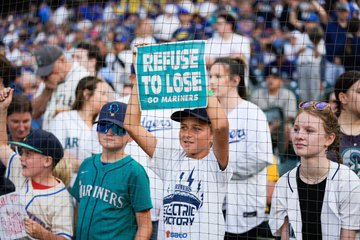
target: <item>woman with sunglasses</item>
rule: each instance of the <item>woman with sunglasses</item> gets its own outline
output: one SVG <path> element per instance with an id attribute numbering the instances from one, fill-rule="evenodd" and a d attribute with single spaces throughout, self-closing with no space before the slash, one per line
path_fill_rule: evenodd
<path id="1" fill-rule="evenodd" d="M 331 110 L 328 103 L 311 101 L 300 103 L 299 110 L 291 135 L 293 146 L 296 153 L 301 159 L 301 164 L 296 168 L 283 175 L 277 183 L 273 195 L 269 223 L 274 236 L 281 236 L 281 239 L 288 239 L 291 231 L 297 239 L 355 239 L 356 231 L 360 230 L 360 180 L 349 168 L 337 162 L 330 161 L 327 157 L 327 151 L 338 152 L 339 134 L 340 128 L 336 116 Z"/>
<path id="2" fill-rule="evenodd" d="M 108 100 L 108 95 L 111 90 L 109 85 L 104 81 L 95 77 L 90 76 L 81 79 L 76 89 L 75 94 L 76 98 L 71 111 L 65 111 L 58 114 L 50 123 L 50 130 L 61 142 L 65 150 L 65 158 L 70 159 L 74 175 L 71 179 L 75 180 L 78 169 L 83 160 L 93 154 L 101 152 L 101 147 L 93 130 L 93 124 L 102 107 Z"/>
<path id="3" fill-rule="evenodd" d="M 360 71 L 349 71 L 339 76 L 335 84 L 334 91 L 340 114 L 339 117 L 340 131 L 340 150 L 339 152 L 344 164 L 348 166 L 360 177 Z M 333 154 L 331 154 L 332 161 L 334 158 Z"/>
<path id="4" fill-rule="evenodd" d="M 79 169 L 79 172 L 73 187 L 70 192 L 78 203 L 78 214 L 76 230 L 76 239 L 120 239 L 124 240 L 143 239 L 149 239 L 152 231 L 150 211 L 152 205 L 150 195 L 149 179 L 143 167 L 131 156 L 125 153 L 126 144 L 130 141 L 130 137 L 123 127 L 127 104 L 116 102 L 111 102 L 104 105 L 101 110 L 97 124 L 97 131 L 98 139 L 102 147 L 102 153 L 94 155 L 84 160 Z"/>

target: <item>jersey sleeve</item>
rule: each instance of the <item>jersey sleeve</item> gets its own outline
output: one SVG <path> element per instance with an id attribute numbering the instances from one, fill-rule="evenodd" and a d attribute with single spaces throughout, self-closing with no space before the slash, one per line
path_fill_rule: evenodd
<path id="1" fill-rule="evenodd" d="M 17 191 L 21 188 L 26 179 L 22 174 L 22 170 L 20 156 L 16 153 L 14 152 L 10 157 L 8 161 L 8 163 L 5 175 L 6 179 L 7 178 L 14 183 L 15 186 Z"/>
<path id="2" fill-rule="evenodd" d="M 152 204 L 150 196 L 150 185 L 148 176 L 145 171 L 143 167 L 136 163 L 129 183 L 129 188 L 131 203 L 133 208 L 135 212 L 139 212 L 147 210 L 152 208 Z"/>
<path id="3" fill-rule="evenodd" d="M 360 210 L 360 181 L 357 175 L 352 171 L 347 169 L 342 171 L 348 171 L 348 174 L 344 174 L 345 178 L 341 179 L 342 183 L 341 189 L 339 193 L 340 197 L 339 202 L 340 200 L 339 210 L 341 221 L 341 228 L 351 230 L 360 230 L 360 214 L 359 216 Z"/>
<path id="4" fill-rule="evenodd" d="M 286 177 L 288 173 L 287 174 L 280 178 L 275 187 L 272 198 L 271 207 L 270 213 L 269 224 L 271 231 L 274 236 L 280 236 L 281 232 L 281 228 L 284 223 L 285 218 L 288 214 L 287 213 L 287 208 L 288 208 L 287 204 L 286 187 L 287 189 Z"/>
<path id="5" fill-rule="evenodd" d="M 67 191 L 68 190 L 65 190 L 62 195 L 58 196 L 56 199 L 56 210 L 54 215 L 52 219 L 52 224 L 51 231 L 55 234 L 64 237 L 68 239 L 72 239 L 73 235 L 74 217 L 74 210 L 72 202 L 71 197 Z"/>
<path id="6" fill-rule="evenodd" d="M 171 169 L 172 160 L 178 159 L 178 157 L 174 156 L 173 155 L 173 151 L 171 147 L 170 148 L 167 146 L 172 146 L 172 143 L 167 143 L 167 144 L 163 141 L 161 139 L 157 138 L 157 142 L 155 150 L 152 158 L 149 158 L 149 166 L 160 178 L 160 179 L 164 180 L 166 174 L 169 169 Z"/>

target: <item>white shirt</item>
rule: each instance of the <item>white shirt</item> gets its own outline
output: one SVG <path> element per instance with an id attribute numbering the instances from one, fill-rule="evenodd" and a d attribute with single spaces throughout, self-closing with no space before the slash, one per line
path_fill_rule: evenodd
<path id="1" fill-rule="evenodd" d="M 330 168 L 327 179 L 323 203 L 321 213 L 321 226 L 323 239 L 340 239 L 340 233 L 341 229 L 360 230 L 360 181 L 354 172 L 344 165 L 330 161 Z M 302 227 L 301 212 L 297 186 L 296 176 L 297 168 L 294 169 L 283 175 L 278 181 L 274 190 L 272 200 L 269 224 L 272 232 L 276 236 L 280 236 L 280 230 L 286 216 L 288 216 L 290 224 L 294 231 L 296 239 L 302 239 Z"/>
<path id="2" fill-rule="evenodd" d="M 180 22 L 177 16 L 174 15 L 170 17 L 168 17 L 164 14 L 157 17 L 154 24 L 154 30 L 156 38 L 167 41 L 171 41 L 173 33 L 180 27 Z"/>
<path id="3" fill-rule="evenodd" d="M 234 54 L 243 54 L 248 64 L 250 60 L 251 48 L 250 46 L 251 42 L 251 41 L 248 37 L 236 34 L 232 34 L 232 35 L 229 39 L 225 39 L 223 38 L 218 34 L 217 34 L 212 38 L 208 39 L 207 42 L 205 52 L 208 56 L 214 58 L 225 57 L 229 57 Z"/>
<path id="4" fill-rule="evenodd" d="M 150 166 L 159 177 L 163 180 L 164 186 L 163 213 L 160 218 L 158 236 L 159 239 L 193 239 L 224 240 L 225 226 L 222 210 L 222 206 L 226 192 L 228 182 L 232 175 L 231 168 L 229 165 L 226 170 L 221 171 L 215 157 L 212 152 L 203 159 L 194 159 L 186 157 L 186 152 L 182 149 L 176 149 L 169 147 L 165 148 L 163 143 L 158 138 L 158 143 L 152 159 L 150 161 Z"/>
<path id="5" fill-rule="evenodd" d="M 170 117 L 175 110 L 165 109 L 161 109 L 159 110 L 147 110 L 141 112 L 141 125 L 144 127 L 155 136 L 159 138 L 169 140 L 174 147 L 179 147 L 178 136 L 179 123 L 171 120 Z M 143 166 L 147 173 L 150 180 L 150 191 L 153 207 L 151 210 L 151 215 L 152 221 L 158 221 L 162 210 L 163 190 L 163 183 L 161 179 L 149 168 L 148 163 L 148 155 L 139 147 L 135 141 L 131 141 L 125 148 L 125 152 L 130 155 Z M 117 101 L 121 102 L 128 103 L 130 96 L 118 99 Z M 167 141 L 163 144 L 169 145 Z"/>
<path id="6" fill-rule="evenodd" d="M 298 57 L 297 62 L 298 65 L 305 64 L 310 64 L 319 66 L 321 62 L 322 56 L 326 55 L 326 50 L 324 41 L 322 38 L 317 46 L 313 45 L 315 44 L 310 40 L 308 33 L 303 33 L 297 32 L 299 33 L 294 33 L 294 35 L 296 39 L 296 44 L 294 45 L 289 44 L 285 44 L 284 49 L 285 55 L 287 55 L 290 61 L 291 60 L 295 60 L 295 53 L 301 49 L 305 47 L 305 51 L 301 53 Z M 316 47 L 320 54 L 320 56 L 316 58 L 315 56 L 315 52 L 314 48 Z"/>
<path id="7" fill-rule="evenodd" d="M 85 77 L 90 75 L 90 73 L 76 62 L 74 62 L 72 68 L 66 76 L 64 82 L 58 85 L 56 89 L 53 91 L 52 96 L 49 102 L 48 102 L 46 110 L 44 114 L 42 129 L 49 131 L 49 126 L 50 120 L 54 118 L 57 111 L 60 110 L 69 109 L 75 100 L 75 91 L 78 84 L 81 79 Z M 45 87 L 45 83 L 42 81 L 35 96 L 38 96 L 44 91 Z"/>
<path id="8" fill-rule="evenodd" d="M 123 87 L 124 83 L 129 81 L 129 77 L 131 73 L 131 66 L 132 60 L 133 54 L 132 56 L 132 51 L 128 50 L 126 50 L 121 52 L 117 55 L 119 59 L 123 62 L 124 66 L 118 61 L 116 59 L 116 55 L 112 53 L 109 53 L 106 57 L 106 63 L 109 69 L 112 71 L 114 79 L 113 81 L 113 85 L 117 93 L 121 94 L 123 90 Z"/>
<path id="9" fill-rule="evenodd" d="M 243 100 L 237 108 L 228 113 L 229 127 L 229 162 L 234 172 L 233 177 L 229 183 L 228 188 L 228 193 L 226 197 L 226 231 L 231 233 L 240 234 L 248 231 L 262 223 L 265 219 L 266 196 L 267 174 L 266 168 L 257 174 L 245 179 L 241 178 L 242 175 L 246 175 L 247 164 L 263 162 L 270 164 L 272 163 L 272 148 L 270 131 L 266 117 L 260 108 L 250 102 Z"/>
<path id="10" fill-rule="evenodd" d="M 95 154 L 102 152 L 102 148 L 98 140 L 96 129 L 95 127 L 89 128 L 76 110 L 71 110 L 73 111 L 68 111 L 59 113 L 55 118 L 50 121 L 49 128 L 52 133 L 58 138 L 62 145 L 65 150 L 69 151 L 69 153 L 78 159 L 83 160 Z M 72 184 L 76 177 L 75 173 L 72 177 Z"/>
<path id="11" fill-rule="evenodd" d="M 6 173 L 6 177 L 10 179 L 14 184 L 16 188 L 16 192 L 18 192 L 20 196 L 20 201 L 25 207 L 25 209 L 31 219 L 37 222 L 54 234 L 64 237 L 68 239 L 72 239 L 73 233 L 73 209 L 72 198 L 63 183 L 61 182 L 57 185 L 51 188 L 43 190 L 33 189 L 31 179 L 27 178 L 22 175 L 22 169 L 20 160 L 20 156 L 15 153 L 9 158 Z"/>
<path id="12" fill-rule="evenodd" d="M 63 5 L 57 8 L 52 16 L 52 21 L 58 26 L 66 22 L 67 19 L 71 16 L 71 12 Z"/>

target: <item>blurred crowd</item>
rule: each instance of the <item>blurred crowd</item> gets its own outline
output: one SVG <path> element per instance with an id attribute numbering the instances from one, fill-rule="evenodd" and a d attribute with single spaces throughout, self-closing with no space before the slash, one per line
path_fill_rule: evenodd
<path id="1" fill-rule="evenodd" d="M 331 1 L 315 0 L 248 0 L 236 1 L 232 0 L 192 1 L 154 1 L 146 0 L 112 1 L 90 2 L 62 1 L 58 4 L 50 4 L 46 2 L 24 1 L 19 9 L 11 9 L 0 19 L 1 53 L 5 55 L 17 69 L 13 80 L 18 92 L 23 92 L 31 98 L 41 80 L 34 75 L 36 62 L 32 56 L 34 51 L 44 44 L 60 45 L 68 59 L 73 59 L 100 76 L 112 85 L 117 92 L 122 95 L 125 87 L 128 83 L 128 77 L 131 72 L 131 50 L 134 44 L 141 42 L 154 43 L 202 39 L 223 40 L 225 45 L 224 27 L 219 14 L 225 14 L 225 22 L 231 23 L 231 32 L 242 37 L 236 39 L 244 45 L 249 43 L 249 52 L 242 52 L 248 61 L 249 73 L 248 87 L 250 92 L 257 87 L 266 87 L 266 77 L 272 73 L 281 77 L 284 85 L 295 93 L 299 99 L 313 99 L 320 98 L 327 88 L 333 87 L 336 77 L 346 70 L 358 70 L 360 57 L 358 45 L 360 35 L 359 20 L 359 1 L 335 0 Z M 77 51 L 80 43 L 91 44 L 95 46 L 91 52 Z M 90 67 L 88 57 L 97 59 L 96 65 Z"/>

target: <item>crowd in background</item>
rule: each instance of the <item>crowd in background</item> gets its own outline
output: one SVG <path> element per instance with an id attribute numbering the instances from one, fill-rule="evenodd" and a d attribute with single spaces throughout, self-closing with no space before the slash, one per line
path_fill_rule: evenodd
<path id="1" fill-rule="evenodd" d="M 360 144 L 358 95 L 359 75 L 360 58 L 360 1 L 350 0 L 239 0 L 181 1 L 151 0 L 111 1 L 62 1 L 56 4 L 43 1 L 24 1 L 3 13 L 0 22 L 0 59 L 3 64 L 0 68 L 5 87 L 10 86 L 14 88 L 15 98 L 7 113 L 7 124 L 10 140 L 21 141 L 33 129 L 40 128 L 54 133 L 65 149 L 64 155 L 67 161 L 60 161 L 55 172 L 60 178 L 67 165 L 72 165 L 72 171 L 77 172 L 84 158 L 102 151 L 96 139 L 93 124 L 103 105 L 116 99 L 127 102 L 133 85 L 129 79 L 133 72 L 133 50 L 135 45 L 141 43 L 151 44 L 192 40 L 206 40 L 205 60 L 209 71 L 210 88 L 215 86 L 211 79 L 226 73 L 238 82 L 227 90 L 216 95 L 236 127 L 240 129 L 245 124 L 250 131 L 249 115 L 244 123 L 240 121 L 251 109 L 258 111 L 254 122 L 264 119 L 268 122 L 272 141 L 272 150 L 266 151 L 267 156 L 263 157 L 254 149 L 255 157 L 246 151 L 250 145 L 244 145 L 232 150 L 233 159 L 243 158 L 247 167 L 236 169 L 243 178 L 235 179 L 234 195 L 251 196 L 249 179 L 253 178 L 257 200 L 262 201 L 266 198 L 265 189 L 267 184 L 267 204 L 271 203 L 271 192 L 279 176 L 300 162 L 294 151 L 290 135 L 302 101 L 315 100 L 330 102 L 333 110 L 337 115 L 341 126 L 340 137 L 340 157 L 355 173 L 359 174 L 359 155 L 358 144 Z M 165 131 L 165 122 L 171 115 L 165 111 L 160 114 L 144 111 L 140 122 L 149 131 L 156 131 L 155 122 L 161 118 Z M 267 223 L 262 226 L 265 217 L 261 216 L 255 223 L 238 224 L 240 214 L 232 215 L 230 210 L 227 219 L 235 218 L 233 232 L 238 234 L 248 231 L 253 227 L 268 230 Z M 259 176 L 265 176 L 266 168 L 271 162 L 279 164 L 273 179 L 269 167 L 267 183 L 259 182 Z M 239 115 L 231 116 L 232 104 L 240 107 L 243 100 L 249 106 Z M 150 178 L 151 191 L 160 186 L 155 174 L 144 166 Z M 158 221 L 157 204 L 153 198 L 152 226 Z M 254 138 L 267 134 L 266 126 L 260 129 L 253 129 Z M 72 186 L 77 174 L 73 176 L 66 184 Z M 328 158 L 335 161 L 334 152 L 329 151 Z M 239 193 L 241 180 L 245 192 Z M 10 63 L 13 68 L 5 69 L 5 63 Z M 135 143 L 130 143 L 131 149 L 137 149 Z M 174 128 L 173 123 L 169 123 L 168 129 Z M 252 208 L 248 202 L 243 208 Z M 139 159 L 145 158 L 138 152 Z M 263 199 L 258 200 L 261 191 Z M 238 213 L 244 209 L 235 208 Z M 241 200 L 231 198 L 236 203 Z M 248 228 L 239 229 L 240 225 Z"/>

